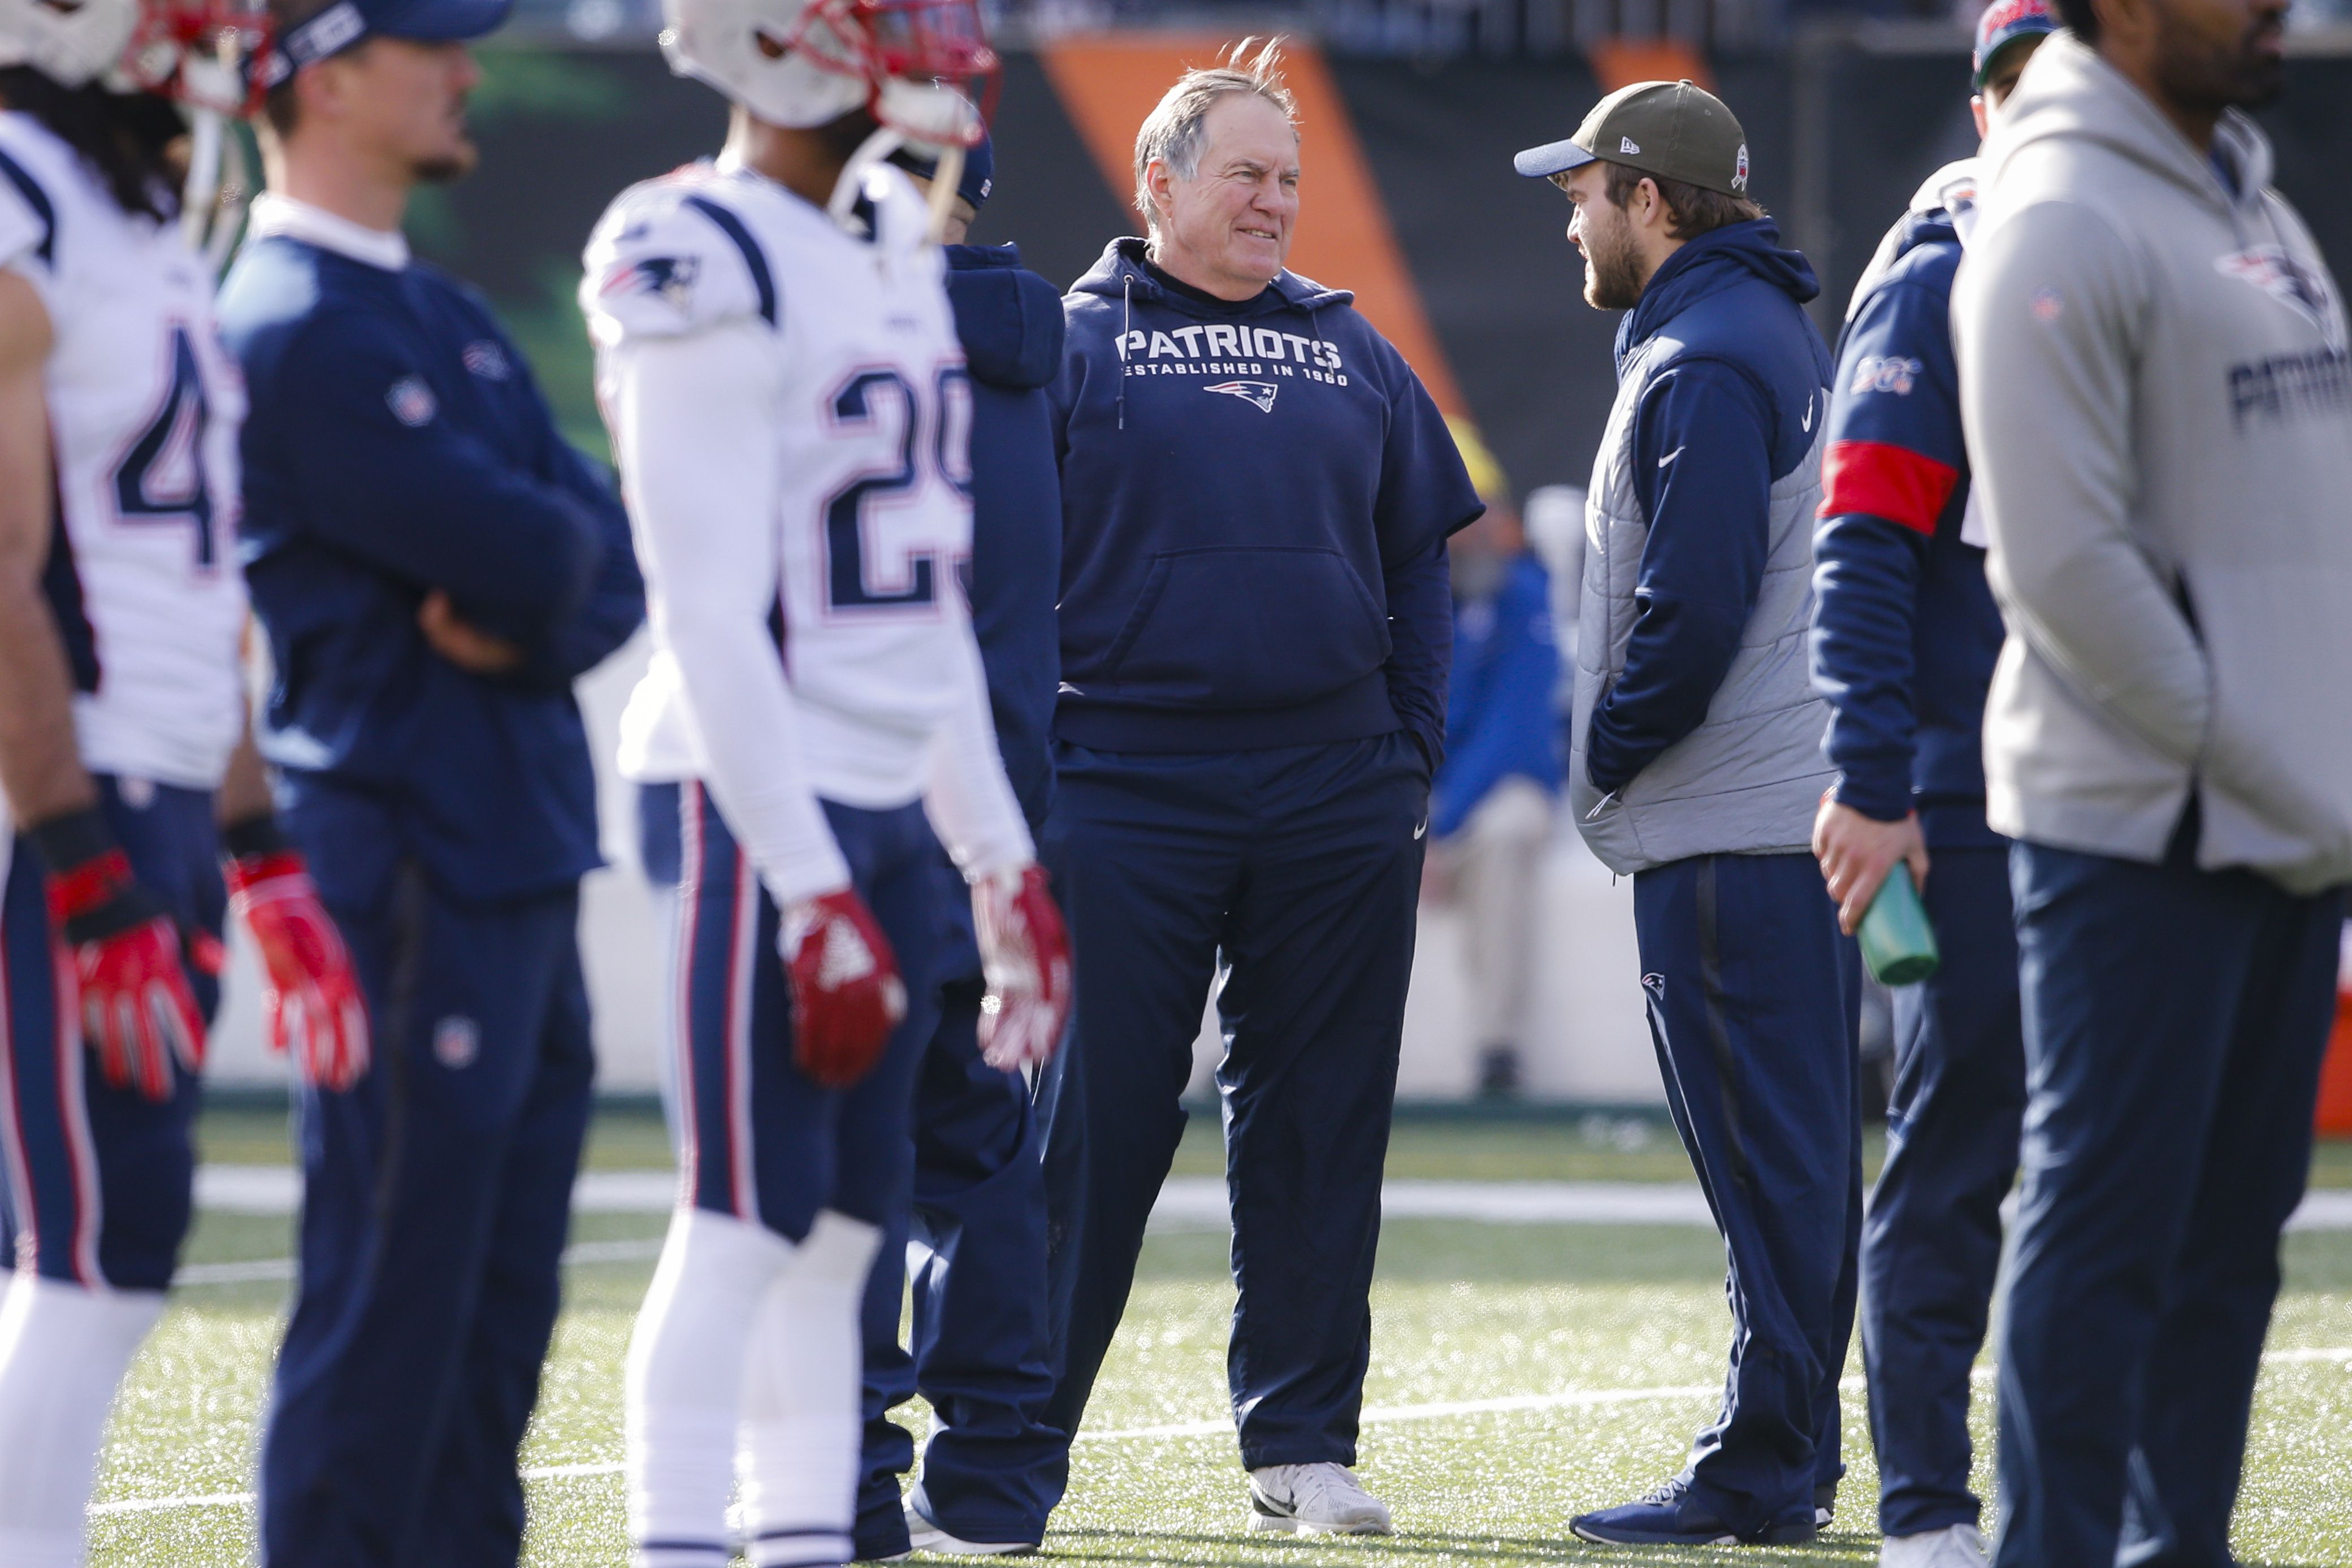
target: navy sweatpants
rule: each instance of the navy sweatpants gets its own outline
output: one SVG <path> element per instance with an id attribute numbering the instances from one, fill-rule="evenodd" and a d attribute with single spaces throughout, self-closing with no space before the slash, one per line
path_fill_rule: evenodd
<path id="1" fill-rule="evenodd" d="M 274 1380 L 260 1465 L 260 1554 L 271 1567 L 509 1568 L 518 1560 L 525 1510 L 516 1462 L 558 1310 L 571 1194 L 588 1119 L 593 1065 L 588 1003 L 577 950 L 575 890 L 488 906 L 458 902 L 437 889 L 414 862 L 399 862 L 381 900 L 359 902 L 340 876 L 339 857 L 375 852 L 342 839 L 343 814 L 327 802 L 288 816 L 352 952 L 371 1008 L 372 1069 L 348 1092 L 299 1091 L 296 1126 L 305 1181 L 297 1297 Z"/>
<path id="2" fill-rule="evenodd" d="M 1811 856 L 1699 856 L 1635 874 L 1635 918 L 1648 1013 L 1671 1110 L 1726 1244 L 1734 1331 L 1725 1395 L 1717 1419 L 1696 1437 L 1683 1478 L 1699 1504 L 1742 1534 L 1811 1520 L 1816 1489 L 1833 1487 L 1843 1474 L 1838 1391 L 1853 1321 L 1862 1204 L 1857 1052 L 1860 967 L 1853 943 L 1843 936 Z"/>
<path id="3" fill-rule="evenodd" d="M 1214 975 L 1227 1051 L 1219 1070 L 1234 1222 L 1232 1268 L 1239 1291 L 1227 1363 L 1244 1464 L 1352 1463 L 1370 1333 L 1369 1301 L 1426 820 L 1428 776 L 1417 746 L 1399 732 L 1365 740 L 1242 752 L 1156 756 L 1057 744 L 1057 789 L 1043 846 L 1073 932 L 1078 977 L 1072 1035 L 1042 1077 L 1056 1385 L 1045 1424 L 1074 1435 L 1128 1298 L 1147 1219 L 1179 1145 L 1193 1043 Z M 1068 1466 L 1066 1438 L 1047 1493 L 1058 1500 Z"/>
<path id="4" fill-rule="evenodd" d="M 916 1070 L 911 1237 L 924 1250 L 914 1278 L 911 1350 L 899 1338 L 908 1230 L 887 1237 L 869 1282 L 864 1314 L 866 1442 L 856 1542 L 861 1560 L 878 1560 L 908 1550 L 898 1477 L 915 1462 L 912 1438 L 887 1413 L 919 1392 L 932 1408 L 933 1430 L 923 1449 L 918 1501 L 928 1517 L 964 1541 L 996 1542 L 1041 1541 L 1051 1500 L 1043 1489 L 1044 1469 L 1059 1449 L 1059 1434 L 1042 1425 L 1052 1386 L 1045 1299 L 1045 1220 L 1041 1130 L 1024 1078 L 991 1068 L 981 1058 L 976 1030 L 984 990 L 966 885 L 942 853 L 937 862 L 947 953 L 938 1025 Z"/>
<path id="5" fill-rule="evenodd" d="M 107 1082 L 84 1042 L 79 1011 L 58 1001 L 73 985 L 46 905 L 45 869 L 27 840 L 18 835 L 11 848 L 0 910 L 0 1186 L 6 1194 L 15 1268 L 83 1287 L 160 1291 L 169 1285 L 191 1218 L 193 1153 L 190 1131 L 199 1096 L 198 1079 L 174 1062 L 174 1093 L 163 1103 Z M 156 894 L 184 928 L 222 934 L 225 903 L 211 793 L 98 777 L 103 814 L 142 882 Z M 218 1003 L 218 983 L 191 967 L 187 973 L 207 1022 Z"/>
<path id="6" fill-rule="evenodd" d="M 2298 898 L 2248 872 L 2196 869 L 2194 810 L 2162 866 L 2021 844 L 2012 852 L 2030 1089 L 2023 1140 L 2024 1189 L 2010 1246 L 2011 1272 L 2000 1350 L 1998 1568 L 2071 1568 L 2123 1562 L 2178 1568 L 2223 1568 L 2263 1342 L 2279 1283 L 2278 1236 L 2307 1184 L 2318 1071 L 2332 1019 L 2344 902 L 2342 890 Z"/>
<path id="7" fill-rule="evenodd" d="M 782 914 L 702 786 L 689 782 L 681 791 L 682 864 L 676 974 L 686 1049 L 677 1065 L 682 1200 L 801 1240 L 820 1211 L 829 1208 L 885 1231 L 902 1226 L 913 1179 L 908 1122 L 914 1066 L 935 1022 L 939 930 L 934 839 L 919 803 L 879 811 L 821 803 L 854 882 L 893 950 L 907 992 L 908 1010 L 874 1069 L 848 1089 L 826 1089 L 803 1074 L 793 1059 L 790 990 L 777 945 Z"/>
<path id="8" fill-rule="evenodd" d="M 1936 847 L 1923 896 L 1938 939 L 1942 964 L 1929 981 L 1894 991 L 1895 1079 L 1887 1117 L 1887 1152 L 1864 1222 L 1862 1244 L 1862 1335 L 1870 1390 L 1870 1425 L 1880 1473 L 1879 1527 L 1885 1536 L 1908 1536 L 1979 1521 L 1979 1501 L 1969 1489 L 1971 1449 L 1968 1426 L 1973 1363 L 1984 1340 L 2003 1239 L 2000 1208 L 2015 1174 L 2025 1078 L 2007 847 Z"/>

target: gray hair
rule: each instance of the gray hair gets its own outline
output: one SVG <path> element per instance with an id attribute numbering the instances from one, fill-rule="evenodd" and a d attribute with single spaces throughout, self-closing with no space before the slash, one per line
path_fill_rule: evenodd
<path id="1" fill-rule="evenodd" d="M 1281 37 L 1262 40 L 1250 37 L 1232 47 L 1214 67 L 1189 68 L 1162 98 L 1139 129 L 1134 150 L 1135 205 L 1150 230 L 1156 232 L 1157 219 L 1147 184 L 1147 168 L 1157 160 L 1183 178 L 1197 174 L 1206 114 L 1219 100 L 1234 93 L 1254 93 L 1276 108 L 1297 132 L 1297 103 L 1281 73 Z"/>

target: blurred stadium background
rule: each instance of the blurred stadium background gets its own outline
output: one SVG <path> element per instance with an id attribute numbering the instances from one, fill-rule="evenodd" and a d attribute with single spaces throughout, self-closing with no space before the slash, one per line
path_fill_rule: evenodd
<path id="1" fill-rule="evenodd" d="M 1020 0 L 992 16 L 1007 61 L 995 121 L 1000 183 L 973 238 L 1018 241 L 1031 268 L 1065 285 L 1136 223 L 1126 200 L 1133 128 L 1178 68 L 1250 32 L 1293 36 L 1292 79 L 1302 96 L 1307 195 L 1293 266 L 1344 288 L 1412 361 L 1448 415 L 1480 433 L 1534 522 L 1566 517 L 1585 476 L 1614 389 L 1610 350 L 1616 317 L 1585 309 L 1558 197 L 1511 173 L 1511 152 L 1565 133 L 1604 90 L 1629 80 L 1685 75 L 1714 86 L 1739 113 L 1754 148 L 1755 190 L 1823 276 L 1816 319 L 1831 335 L 1856 276 L 1924 174 L 1971 148 L 1966 105 L 1969 0 L 1307 0 L 1297 5 L 1163 5 L 1155 0 Z M 602 452 L 585 339 L 573 300 L 581 242 L 614 190 L 715 149 L 725 116 L 715 94 L 669 75 L 656 47 L 659 0 L 520 0 L 514 24 L 484 51 L 487 78 L 474 102 L 482 167 L 461 185 L 421 193 L 409 225 L 418 248 L 483 288 L 526 350 L 574 440 Z M 1522 1037 L 1527 1096 L 1539 1101 L 1643 1106 L 1659 1099 L 1633 952 L 1630 893 L 1586 854 L 1563 818 L 1546 865 L 1538 980 Z M 606 869 L 589 881 L 586 933 L 606 1092 L 648 1094 L 656 1085 L 663 942 L 635 870 L 632 802 L 606 778 Z M 2339 277 L 2352 277 L 2352 206 L 2334 186 L 2352 163 L 2352 0 L 2297 0 L 2285 100 L 2263 117 L 2279 149 L 2279 182 L 2316 228 Z M 1447 1100 L 1473 1090 L 1459 913 L 1426 904 L 1400 1090 L 1410 1100 Z M 274 1087 L 283 1073 L 260 1049 L 248 967 L 218 1031 L 214 1082 L 223 1089 Z M 643 654 L 634 647 L 584 685 L 601 762 Z"/>

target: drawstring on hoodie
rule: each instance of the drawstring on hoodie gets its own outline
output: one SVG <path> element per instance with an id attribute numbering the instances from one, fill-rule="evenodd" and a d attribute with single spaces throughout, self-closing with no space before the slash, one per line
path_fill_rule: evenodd
<path id="1" fill-rule="evenodd" d="M 1122 269 L 1123 289 L 1122 324 L 1118 348 L 1120 384 L 1117 396 L 1117 428 L 1123 432 L 1126 395 L 1128 340 L 1131 326 L 1131 304 L 1133 271 Z"/>

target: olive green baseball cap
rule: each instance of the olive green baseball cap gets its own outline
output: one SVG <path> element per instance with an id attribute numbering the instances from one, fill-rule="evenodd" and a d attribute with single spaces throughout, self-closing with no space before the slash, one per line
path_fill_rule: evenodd
<path id="1" fill-rule="evenodd" d="M 1514 161 L 1517 174 L 1545 179 L 1599 160 L 1617 163 L 1659 178 L 1675 180 L 1727 195 L 1745 196 L 1748 186 L 1749 161 L 1744 132 L 1728 108 L 1714 95 L 1686 79 L 1675 82 L 1645 81 L 1621 88 L 1599 101 L 1571 137 L 1517 153 Z"/>

